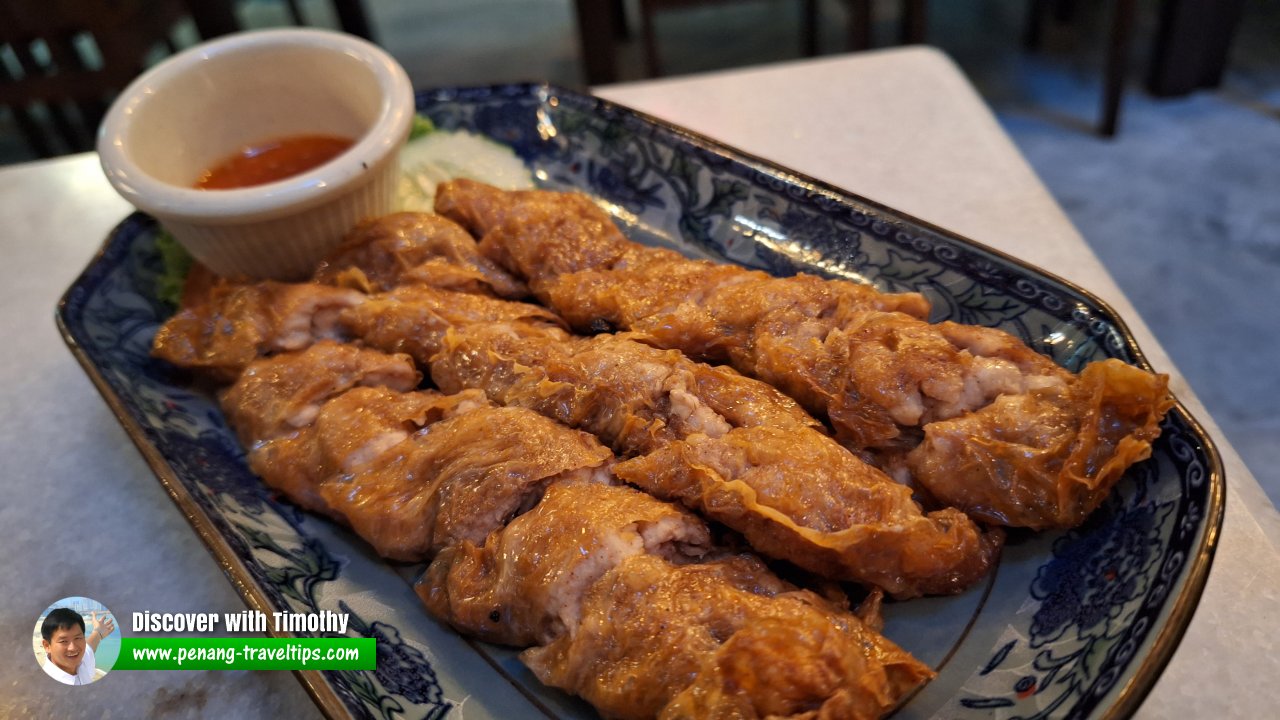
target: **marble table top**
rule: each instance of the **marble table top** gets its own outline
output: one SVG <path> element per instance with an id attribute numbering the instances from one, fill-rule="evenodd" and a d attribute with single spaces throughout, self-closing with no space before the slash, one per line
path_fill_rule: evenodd
<path id="1" fill-rule="evenodd" d="M 1096 293 L 1120 312 L 1155 367 L 1173 376 L 1173 389 L 1213 436 L 1224 458 L 1228 485 L 1226 519 L 1213 569 L 1196 616 L 1164 675 L 1138 713 L 1142 717 L 1258 717 L 1280 705 L 1280 652 L 1276 652 L 1280 613 L 1280 517 L 1150 332 L 956 67 L 936 50 L 909 48 L 597 89 L 597 93 L 917 216 L 1046 268 Z M 0 490 L 0 526 L 7 531 L 0 559 L 0 629 L 6 637 L 26 637 L 44 608 L 59 597 L 88 594 L 120 614 L 139 609 L 167 612 L 232 612 L 244 607 L 235 590 L 167 496 L 61 341 L 52 318 L 57 299 L 129 207 L 110 190 L 92 153 L 0 169 L 0 223 L 5 262 L 0 263 L 0 330 L 8 341 L 0 356 Z M 289 673 L 248 672 L 130 673 L 69 693 L 41 673 L 24 641 L 0 649 L 0 717 L 318 717 L 304 690 Z"/>

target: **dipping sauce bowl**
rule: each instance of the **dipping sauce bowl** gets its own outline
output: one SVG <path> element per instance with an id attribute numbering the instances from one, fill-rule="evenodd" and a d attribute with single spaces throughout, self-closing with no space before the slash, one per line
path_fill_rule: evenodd
<path id="1" fill-rule="evenodd" d="M 105 174 L 115 189 L 135 207 L 154 216 L 199 261 L 220 275 L 234 278 L 293 280 L 305 278 L 351 227 L 363 219 L 392 212 L 399 173 L 398 153 L 407 139 L 415 111 L 412 87 L 406 72 L 388 54 L 365 40 L 341 33 L 311 29 L 281 29 L 235 34 L 182 51 L 142 74 L 118 97 L 102 122 L 97 147 Z M 284 140 L 319 137 L 341 138 L 351 145 L 327 161 L 291 176 L 258 185 L 228 189 L 196 189 L 204 174 L 245 150 Z"/>

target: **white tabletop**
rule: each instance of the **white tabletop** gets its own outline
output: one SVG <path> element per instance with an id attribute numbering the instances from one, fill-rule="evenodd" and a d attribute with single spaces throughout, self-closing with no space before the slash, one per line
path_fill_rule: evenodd
<path id="1" fill-rule="evenodd" d="M 1174 391 L 1209 429 L 1224 457 L 1228 482 L 1226 521 L 1215 564 L 1197 614 L 1174 658 L 1139 714 L 1148 717 L 1268 717 L 1280 701 L 1280 652 L 1274 652 L 1280 626 L 1280 517 L 1149 331 L 955 66 L 932 49 L 904 49 L 600 89 L 598 94 L 680 124 L 1051 269 L 1102 297 L 1125 318 L 1156 369 L 1172 374 Z M 129 207 L 111 191 L 91 154 L 0 169 L 0 224 L 5 262 L 0 263 L 0 330 L 8 341 L 0 357 L 0 498 L 0 527 L 6 531 L 0 562 L 0 626 L 5 637 L 25 637 L 46 605 L 66 595 L 90 595 L 116 611 L 233 611 L 244 605 L 142 460 L 57 335 L 51 317 L 58 298 Z M 0 648 L 0 717 L 48 717 L 304 717 L 317 715 L 305 693 L 288 672 L 117 673 L 72 694 L 43 675 L 23 643 Z"/>

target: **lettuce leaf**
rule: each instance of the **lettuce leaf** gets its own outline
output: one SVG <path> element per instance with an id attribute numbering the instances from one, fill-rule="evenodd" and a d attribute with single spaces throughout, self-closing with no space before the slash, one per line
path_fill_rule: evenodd
<path id="1" fill-rule="evenodd" d="M 155 282 L 155 296 L 175 309 L 180 305 L 185 280 L 192 266 L 194 259 L 167 230 L 161 229 L 155 238 L 155 246 L 160 258 L 162 269 Z"/>

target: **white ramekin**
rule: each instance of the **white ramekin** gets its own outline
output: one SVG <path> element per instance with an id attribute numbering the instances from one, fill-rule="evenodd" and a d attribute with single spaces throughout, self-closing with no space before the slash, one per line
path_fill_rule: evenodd
<path id="1" fill-rule="evenodd" d="M 399 170 L 398 156 L 410 130 L 414 112 L 413 91 L 407 74 L 388 54 L 367 41 L 340 33 L 310 29 L 282 29 L 241 33 L 196 46 L 170 58 L 138 77 L 117 99 L 102 122 L 97 146 L 105 174 L 118 192 L 134 206 L 156 217 L 195 258 L 222 276 L 246 278 L 299 279 L 309 275 L 317 263 L 359 220 L 392 212 Z M 300 175 L 249 188 L 212 191 L 193 188 L 201 173 L 245 146 L 293 135 L 339 135 L 356 140 L 352 147 L 333 160 Z"/>

